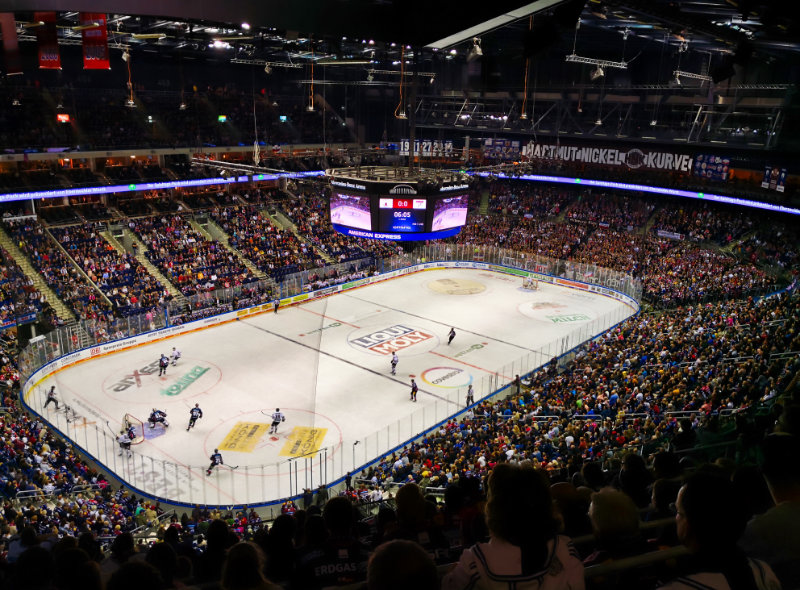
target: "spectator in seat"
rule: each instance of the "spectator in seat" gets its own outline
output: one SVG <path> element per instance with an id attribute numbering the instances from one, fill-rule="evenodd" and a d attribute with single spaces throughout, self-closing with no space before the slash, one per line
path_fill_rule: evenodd
<path id="1" fill-rule="evenodd" d="M 479 543 L 465 550 L 455 568 L 443 578 L 442 590 L 507 588 L 512 586 L 518 590 L 554 588 L 584 589 L 583 566 L 569 538 L 558 534 L 559 522 L 554 514 L 548 479 L 528 465 L 501 463 L 491 471 L 488 481 L 488 497 L 486 507 L 486 521 L 490 534 L 489 543 Z"/>
<path id="2" fill-rule="evenodd" d="M 767 437 L 763 444 L 764 461 L 762 471 L 776 506 L 753 518 L 748 524 L 739 545 L 748 556 L 764 560 L 771 566 L 780 580 L 784 588 L 800 588 L 800 466 L 797 461 L 800 454 L 800 445 L 796 436 L 787 434 L 774 434 Z"/>
<path id="3" fill-rule="evenodd" d="M 428 553 L 419 545 L 413 542 L 405 540 L 394 540 L 381 545 L 373 552 L 368 563 L 367 584 L 367 590 L 439 590 L 439 584 L 436 566 Z"/>
<path id="4" fill-rule="evenodd" d="M 279 590 L 280 586 L 273 584 L 264 576 L 263 572 L 265 561 L 264 554 L 256 544 L 251 542 L 239 542 L 228 550 L 222 572 L 221 586 L 223 590 Z"/>
<path id="5" fill-rule="evenodd" d="M 664 590 L 676 590 L 706 588 L 721 590 L 755 589 L 760 590 L 777 590 L 781 588 L 781 584 L 769 565 L 762 561 L 749 559 L 737 545 L 746 525 L 744 514 L 735 495 L 735 488 L 726 476 L 707 470 L 699 470 L 688 479 L 679 492 L 676 504 L 676 524 L 678 537 L 691 553 L 680 565 L 681 575 L 660 588 Z"/>
<path id="6" fill-rule="evenodd" d="M 647 551 L 648 547 L 640 533 L 640 522 L 638 509 L 630 497 L 624 493 L 610 488 L 604 488 L 600 491 L 592 494 L 592 499 L 589 509 L 589 516 L 591 520 L 593 532 L 597 540 L 596 545 L 596 551 L 583 560 L 585 566 L 595 565 L 609 561 L 633 556 Z"/>

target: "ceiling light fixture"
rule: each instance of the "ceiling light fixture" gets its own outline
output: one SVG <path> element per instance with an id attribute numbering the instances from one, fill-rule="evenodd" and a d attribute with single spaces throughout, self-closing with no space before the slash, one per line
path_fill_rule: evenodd
<path id="1" fill-rule="evenodd" d="M 591 72 L 590 76 L 590 80 L 593 81 L 598 79 L 599 78 L 604 77 L 604 71 L 600 65 L 597 65 L 596 69 Z"/>

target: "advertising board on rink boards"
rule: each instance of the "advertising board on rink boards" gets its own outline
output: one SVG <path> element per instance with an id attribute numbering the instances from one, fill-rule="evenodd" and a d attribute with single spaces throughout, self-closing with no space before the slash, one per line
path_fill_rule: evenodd
<path id="1" fill-rule="evenodd" d="M 486 270 L 519 276 L 531 277 L 543 282 L 595 293 L 618 300 L 638 310 L 639 306 L 635 300 L 620 292 L 597 285 L 494 264 L 479 262 L 434 261 L 426 262 L 388 272 L 384 274 L 365 278 L 280 300 L 280 307 L 334 294 L 342 291 L 380 282 L 408 274 L 429 270 L 453 268 L 468 268 Z M 102 344 L 63 356 L 48 363 L 32 374 L 23 387 L 24 395 L 46 377 L 57 371 L 84 361 L 131 348 L 143 344 L 147 344 L 174 336 L 207 328 L 259 313 L 272 311 L 272 301 L 242 310 L 233 311 L 175 326 L 169 327 L 128 338 Z"/>

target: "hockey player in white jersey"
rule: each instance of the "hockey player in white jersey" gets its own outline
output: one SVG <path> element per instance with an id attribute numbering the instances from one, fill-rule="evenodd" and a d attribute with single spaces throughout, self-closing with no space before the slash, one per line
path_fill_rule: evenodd
<path id="1" fill-rule="evenodd" d="M 131 457 L 132 453 L 130 449 L 132 440 L 124 430 L 122 430 L 117 438 L 118 445 L 119 443 L 120 450 L 118 455 L 122 456 L 124 452 L 127 452 L 127 457 Z"/>
<path id="2" fill-rule="evenodd" d="M 277 434 L 277 430 L 280 423 L 285 421 L 285 415 L 281 412 L 279 408 L 276 408 L 275 412 L 271 415 L 272 423 L 268 434 Z"/>
<path id="3" fill-rule="evenodd" d="M 391 366 L 391 374 L 394 375 L 396 374 L 396 368 L 399 361 L 399 359 L 395 352 L 394 354 L 393 352 L 392 358 L 390 362 Z"/>
<path id="4" fill-rule="evenodd" d="M 171 362 L 172 366 L 176 366 L 177 361 L 181 358 L 181 352 L 175 347 L 172 348 L 171 357 Z"/>

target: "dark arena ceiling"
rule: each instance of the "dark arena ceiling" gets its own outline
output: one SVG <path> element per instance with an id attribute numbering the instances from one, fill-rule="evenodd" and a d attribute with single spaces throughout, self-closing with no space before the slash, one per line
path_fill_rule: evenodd
<path id="1" fill-rule="evenodd" d="M 796 87 L 800 73 L 800 3 L 774 0 L 545 0 L 455 4 L 414 0 L 215 1 L 71 0 L 0 0 L 0 11 L 14 11 L 21 44 L 35 40 L 34 10 L 57 11 L 60 45 L 80 45 L 79 11 L 107 13 L 112 59 L 125 51 L 151 59 L 191 59 L 243 69 L 257 67 L 259 72 L 302 85 L 314 79 L 335 93 L 359 86 L 366 102 L 396 101 L 403 60 L 407 87 L 413 77 L 415 92 L 407 92 L 417 128 L 437 130 L 440 138 L 454 133 L 589 136 L 669 141 L 733 143 L 745 149 L 797 149 L 796 140 L 785 131 L 800 124 Z M 481 56 L 472 48 L 478 38 Z"/>

